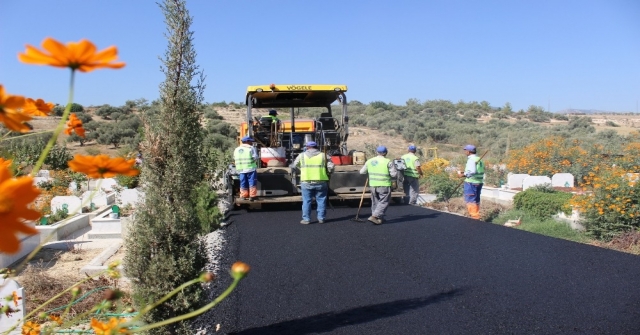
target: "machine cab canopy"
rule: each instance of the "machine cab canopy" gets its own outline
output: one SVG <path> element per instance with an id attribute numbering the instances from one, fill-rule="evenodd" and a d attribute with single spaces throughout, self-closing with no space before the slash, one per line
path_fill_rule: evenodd
<path id="1" fill-rule="evenodd" d="M 335 101 L 340 98 L 341 94 L 347 91 L 347 85 L 278 85 L 273 84 L 269 85 L 248 86 L 245 103 L 255 108 L 273 108 L 296 107 L 328 107 Z"/>

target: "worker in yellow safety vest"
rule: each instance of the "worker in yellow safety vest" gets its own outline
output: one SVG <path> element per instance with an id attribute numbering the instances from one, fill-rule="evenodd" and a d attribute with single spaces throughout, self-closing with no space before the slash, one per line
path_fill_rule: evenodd
<path id="1" fill-rule="evenodd" d="M 258 157 L 256 149 L 252 144 L 253 140 L 250 136 L 246 136 L 241 139 L 242 144 L 234 150 L 234 154 L 235 168 L 239 175 L 240 185 L 240 197 L 246 200 L 254 200 L 257 196 L 257 177 Z"/>
<path id="2" fill-rule="evenodd" d="M 403 182 L 403 188 L 405 195 L 405 199 L 408 199 L 410 205 L 416 205 L 419 194 L 419 180 L 423 175 L 423 173 L 420 166 L 420 162 L 418 158 L 415 154 L 417 149 L 415 145 L 410 145 L 408 148 L 408 153 L 402 156 L 401 159 L 404 161 L 406 169 L 403 172 L 404 177 Z"/>
<path id="3" fill-rule="evenodd" d="M 316 216 L 319 223 L 325 223 L 326 205 L 328 194 L 328 189 L 329 173 L 333 172 L 334 166 L 330 156 L 325 154 L 318 150 L 317 142 L 311 141 L 306 143 L 306 151 L 298 155 L 290 167 L 299 169 L 300 175 L 302 198 L 302 217 L 301 224 L 309 224 L 311 221 L 311 203 L 313 198 L 316 198 L 317 208 Z"/>
<path id="4" fill-rule="evenodd" d="M 368 160 L 360 171 L 361 174 L 368 174 L 369 183 L 372 203 L 372 214 L 367 220 L 377 225 L 382 224 L 384 215 L 391 199 L 391 194 L 392 178 L 396 178 L 397 174 L 397 170 L 392 161 L 386 158 L 388 152 L 386 146 L 380 146 L 376 148 L 377 156 Z"/>
<path id="5" fill-rule="evenodd" d="M 483 185 L 485 168 L 484 163 L 476 154 L 476 147 L 473 145 L 466 145 L 463 149 L 468 157 L 464 172 L 460 171 L 458 173 L 459 177 L 465 178 L 463 190 L 464 194 L 464 199 L 467 205 L 468 212 L 470 217 L 476 219 L 480 219 L 480 196 Z"/>

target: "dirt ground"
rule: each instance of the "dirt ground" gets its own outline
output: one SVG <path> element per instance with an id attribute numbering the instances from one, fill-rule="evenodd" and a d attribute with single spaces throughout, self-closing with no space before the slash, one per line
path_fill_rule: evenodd
<path id="1" fill-rule="evenodd" d="M 40 250 L 31 261 L 27 262 L 29 266 L 36 267 L 43 269 L 45 273 L 54 277 L 62 275 L 67 275 L 76 277 L 81 280 L 84 276 L 79 273 L 79 270 L 86 265 L 94 258 L 104 250 L 100 249 L 90 249 L 74 248 L 68 251 L 48 248 L 45 247 Z M 19 273 L 16 279 L 19 283 L 21 274 Z"/>

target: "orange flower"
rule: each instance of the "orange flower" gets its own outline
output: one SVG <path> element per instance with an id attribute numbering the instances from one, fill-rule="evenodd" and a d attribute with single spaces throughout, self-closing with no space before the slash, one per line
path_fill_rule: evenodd
<path id="1" fill-rule="evenodd" d="M 27 321 L 22 327 L 21 335 L 40 335 L 40 324 L 31 321 Z"/>
<path id="2" fill-rule="evenodd" d="M 25 98 L 21 96 L 14 96 L 6 94 L 3 86 L 0 84 L 0 123 L 4 123 L 7 128 L 14 131 L 26 132 L 30 130 L 30 129 L 24 122 L 31 120 L 31 117 L 18 111 L 20 109 L 24 107 L 25 103 Z"/>
<path id="3" fill-rule="evenodd" d="M 69 161 L 68 164 L 69 168 L 74 171 L 84 173 L 91 178 L 108 178 L 120 175 L 134 176 L 139 174 L 139 170 L 134 168 L 135 163 L 135 159 L 126 160 L 126 159 L 120 157 L 116 158 L 111 158 L 107 155 L 101 154 L 103 155 L 90 156 L 75 155 L 73 160 Z"/>
<path id="4" fill-rule="evenodd" d="M 75 132 L 78 136 L 83 137 L 85 137 L 85 129 L 83 128 L 83 124 L 81 120 L 77 118 L 76 114 L 71 112 L 69 120 L 67 124 L 68 129 L 65 129 L 65 134 L 69 135 L 73 132 Z"/>
<path id="5" fill-rule="evenodd" d="M 130 334 L 129 330 L 125 328 L 119 329 L 121 323 L 124 323 L 126 320 L 122 318 L 118 320 L 114 316 L 106 323 L 101 322 L 94 318 L 92 318 L 91 322 L 91 326 L 96 334 L 99 335 L 124 334 Z"/>
<path id="6" fill-rule="evenodd" d="M 33 116 L 48 116 L 52 110 L 54 106 L 52 102 L 46 103 L 43 99 L 39 99 L 35 100 L 30 98 L 27 98 L 24 106 L 22 112 L 25 114 Z"/>
<path id="7" fill-rule="evenodd" d="M 37 198 L 41 191 L 33 186 L 33 177 L 27 177 L 13 178 L 8 168 L 0 168 L 0 252 L 15 253 L 20 250 L 20 245 L 18 233 L 33 235 L 38 233 L 36 229 L 28 225 L 24 225 L 24 220 L 36 220 L 42 215 L 37 211 L 29 208 L 29 205 Z"/>
<path id="8" fill-rule="evenodd" d="M 50 65 L 56 67 L 76 69 L 82 72 L 88 72 L 102 68 L 110 68 L 117 69 L 125 66 L 124 62 L 113 63 L 117 58 L 117 48 L 112 46 L 98 52 L 96 46 L 91 42 L 84 39 L 78 42 L 69 42 L 66 46 L 52 38 L 47 38 L 41 43 L 46 52 L 44 52 L 30 45 L 26 45 L 26 52 L 18 55 L 19 60 L 24 63 L 39 65 Z"/>
<path id="9" fill-rule="evenodd" d="M 244 262 L 238 261 L 232 265 L 231 272 L 232 276 L 237 279 L 241 279 L 246 276 L 249 272 L 250 270 L 250 266 Z"/>
<path id="10" fill-rule="evenodd" d="M 50 320 L 57 323 L 58 325 L 62 325 L 63 322 L 60 316 L 59 315 L 51 314 L 50 313 L 49 318 Z"/>
<path id="11" fill-rule="evenodd" d="M 18 296 L 16 291 L 13 291 L 12 294 L 12 299 L 14 303 L 14 306 L 17 307 L 18 307 L 18 301 L 22 299 L 23 298 Z"/>
<path id="12" fill-rule="evenodd" d="M 12 162 L 12 160 L 6 160 L 0 157 L 0 169 L 7 169 L 11 166 Z"/>

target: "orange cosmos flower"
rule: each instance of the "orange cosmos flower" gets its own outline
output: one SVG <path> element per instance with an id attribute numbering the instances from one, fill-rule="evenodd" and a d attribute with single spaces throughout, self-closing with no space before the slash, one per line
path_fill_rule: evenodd
<path id="1" fill-rule="evenodd" d="M 21 335 L 40 335 L 40 324 L 31 321 L 27 321 L 22 327 Z"/>
<path id="2" fill-rule="evenodd" d="M 231 273 L 234 278 L 239 279 L 243 278 L 248 274 L 250 270 L 250 266 L 244 262 L 238 261 L 233 264 L 231 269 Z"/>
<path id="3" fill-rule="evenodd" d="M 101 322 L 94 318 L 92 318 L 91 322 L 91 326 L 94 331 L 97 335 L 125 334 L 130 334 L 129 330 L 125 328 L 119 329 L 118 330 L 119 324 L 124 323 L 126 320 L 122 318 L 118 320 L 114 316 L 106 323 Z"/>
<path id="4" fill-rule="evenodd" d="M 14 303 L 14 306 L 17 307 L 18 307 L 18 301 L 22 299 L 23 298 L 18 296 L 16 291 L 13 291 L 12 294 L 12 299 Z"/>
<path id="5" fill-rule="evenodd" d="M 139 170 L 134 168 L 135 163 L 135 159 L 126 160 L 126 159 L 120 157 L 116 158 L 112 158 L 107 155 L 101 154 L 103 155 L 90 156 L 75 155 L 73 160 L 69 161 L 68 164 L 69 168 L 74 171 L 84 173 L 91 178 L 108 178 L 120 175 L 134 176 L 139 174 Z"/>
<path id="6" fill-rule="evenodd" d="M 20 250 L 20 245 L 18 233 L 33 235 L 38 233 L 36 229 L 28 225 L 24 224 L 24 220 L 36 220 L 42 216 L 38 211 L 29 208 L 29 206 L 38 196 L 41 192 L 39 189 L 33 186 L 33 177 L 26 177 L 14 178 L 8 168 L 0 168 L 0 252 L 15 253 Z"/>
<path id="7" fill-rule="evenodd" d="M 18 55 L 19 60 L 24 63 L 38 65 L 50 65 L 56 67 L 76 69 L 82 72 L 88 72 L 102 68 L 109 68 L 118 69 L 124 67 L 125 63 L 121 62 L 113 63 L 117 58 L 117 47 L 111 46 L 98 52 L 96 46 L 91 42 L 85 39 L 75 42 L 70 42 L 65 45 L 52 38 L 47 38 L 42 41 L 42 46 L 45 51 L 42 51 L 30 45 L 26 45 L 26 51 Z"/>
<path id="8" fill-rule="evenodd" d="M 35 100 L 30 98 L 27 98 L 24 106 L 22 112 L 25 114 L 33 116 L 48 116 L 52 110 L 54 106 L 52 102 L 46 103 L 43 99 L 39 99 Z"/>
<path id="9" fill-rule="evenodd" d="M 85 137 L 85 129 L 83 128 L 83 124 L 81 120 L 77 118 L 76 114 L 75 113 L 71 113 L 69 120 L 67 124 L 68 129 L 65 129 L 65 134 L 69 135 L 73 132 L 75 132 L 78 136 L 83 137 Z"/>
<path id="10" fill-rule="evenodd" d="M 49 317 L 50 320 L 57 323 L 58 325 L 62 325 L 63 322 L 61 317 L 58 315 L 54 314 L 50 314 Z"/>
<path id="11" fill-rule="evenodd" d="M 0 157 L 0 169 L 9 169 L 12 163 L 12 160 L 6 160 Z"/>
<path id="12" fill-rule="evenodd" d="M 14 131 L 26 132 L 30 130 L 30 129 L 24 122 L 31 120 L 31 117 L 18 111 L 20 109 L 24 107 L 25 103 L 25 98 L 21 96 L 14 96 L 6 94 L 3 86 L 0 84 L 0 123 L 4 123 L 7 128 Z"/>

